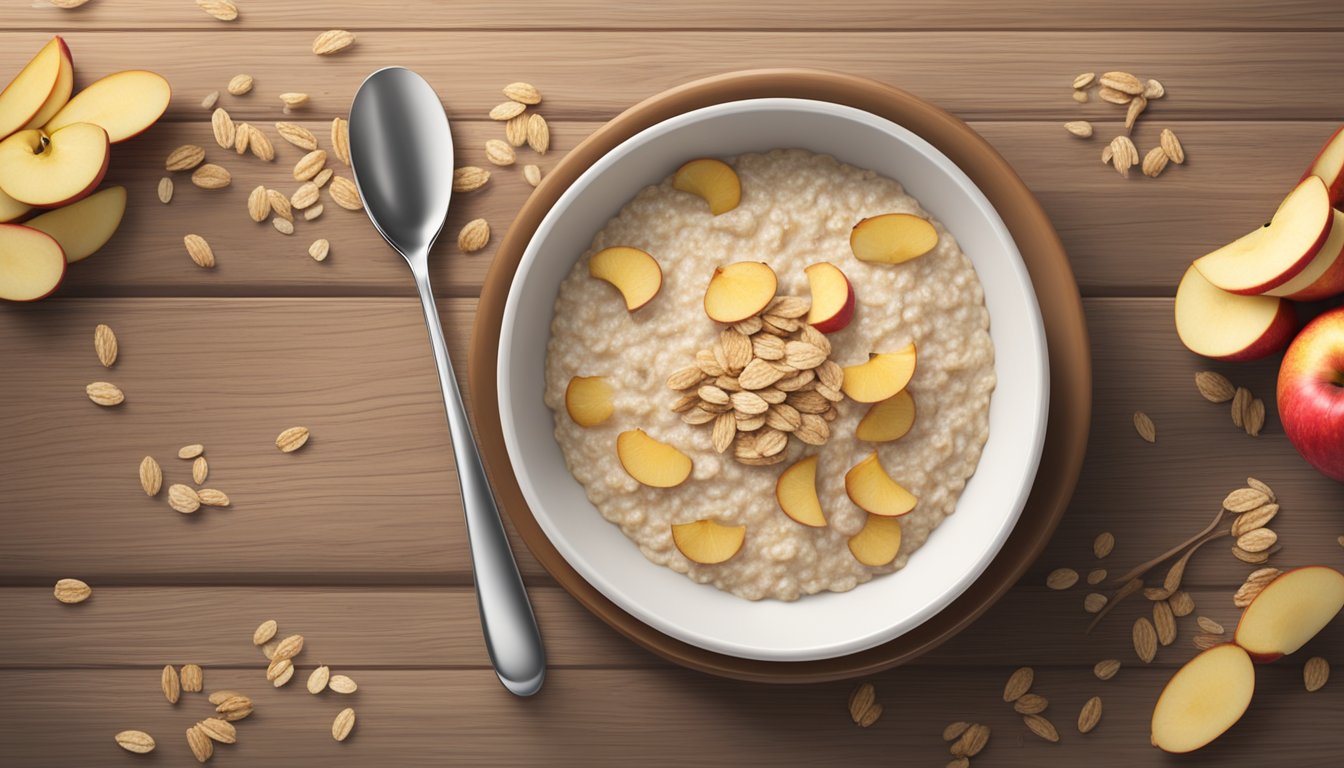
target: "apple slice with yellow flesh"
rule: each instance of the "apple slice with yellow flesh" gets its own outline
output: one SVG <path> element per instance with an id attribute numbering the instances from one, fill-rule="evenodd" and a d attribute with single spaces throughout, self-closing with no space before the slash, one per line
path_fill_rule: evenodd
<path id="1" fill-rule="evenodd" d="M 612 387 L 601 377 L 576 377 L 571 378 L 566 390 L 565 397 L 566 410 L 574 422 L 584 427 L 591 427 L 599 425 L 611 417 L 614 411 Z"/>
<path id="2" fill-rule="evenodd" d="M 797 461 L 782 472 L 776 483 L 776 498 L 783 512 L 793 520 L 803 525 L 813 527 L 825 527 L 827 524 L 816 489 L 816 475 L 818 456 L 812 455 Z"/>
<path id="3" fill-rule="evenodd" d="M 1318 176 L 1326 183 L 1332 203 L 1337 205 L 1344 200 L 1344 126 L 1331 135 L 1302 177 L 1303 180 L 1312 175 Z"/>
<path id="4" fill-rule="evenodd" d="M 848 540 L 848 547 L 855 558 L 862 564 L 875 567 L 886 565 L 894 560 L 899 551 L 902 531 L 898 518 L 869 514 L 863 528 Z"/>
<path id="5" fill-rule="evenodd" d="M 857 439 L 868 442 L 889 442 L 897 440 L 906 435 L 913 425 L 916 414 L 914 400 L 906 389 L 889 398 L 873 404 L 862 418 L 856 428 L 855 435 Z"/>
<path id="6" fill-rule="evenodd" d="M 32 206 L 15 200 L 0 189 L 0 223 L 4 223 L 12 221 L 18 218 L 32 209 Z"/>
<path id="7" fill-rule="evenodd" d="M 1151 724 L 1151 744 L 1169 753 L 1188 753 L 1207 745 L 1235 725 L 1249 707 L 1255 687 L 1255 668 L 1247 652 L 1235 644 L 1228 643 L 1212 647 L 1194 657 L 1176 672 L 1163 689 L 1154 708 Z"/>
<path id="8" fill-rule="evenodd" d="M 703 158 L 690 161 L 680 167 L 674 175 L 672 184 L 675 189 L 699 196 L 708 203 L 711 214 L 718 215 L 735 209 L 740 202 L 741 190 L 740 180 L 732 167 L 723 161 L 711 158 Z"/>
<path id="9" fill-rule="evenodd" d="M 1290 342 L 1297 324 L 1296 314 L 1290 302 L 1281 298 L 1266 296 L 1244 296 L 1224 291 L 1209 283 L 1194 266 L 1188 268 L 1178 287 L 1174 307 L 1175 324 L 1180 340 L 1191 351 L 1202 356 L 1220 360 L 1241 361 L 1257 359 L 1281 350 Z"/>
<path id="10" fill-rule="evenodd" d="M 604 249 L 593 255 L 589 263 L 589 272 L 592 277 L 608 282 L 621 292 L 628 311 L 632 312 L 644 306 L 656 296 L 662 285 L 662 271 L 656 259 L 643 250 L 625 246 L 617 246 Z"/>
<path id="11" fill-rule="evenodd" d="M 1344 574 L 1326 566 L 1310 566 L 1295 569 L 1280 575 L 1266 586 L 1244 610 L 1235 632 L 1234 640 L 1258 663 L 1266 663 L 1297 651 L 1331 622 L 1344 606 Z"/>
<path id="12" fill-rule="evenodd" d="M 91 123 L 104 127 L 111 143 L 119 143 L 137 135 L 153 125 L 166 109 L 171 97 L 171 89 L 167 81 L 158 74 L 142 70 L 129 70 L 108 75 L 87 86 L 67 102 L 44 127 L 49 133 L 74 123 Z"/>
<path id="13" fill-rule="evenodd" d="M 726 526 L 711 520 L 703 519 L 695 522 L 671 525 L 671 529 L 674 542 L 679 551 L 689 559 L 697 563 L 709 565 L 722 563 L 730 559 L 739 552 L 745 540 L 746 526 Z"/>
<path id="14" fill-rule="evenodd" d="M 60 47 L 61 51 L 61 62 L 56 84 L 52 91 L 37 113 L 22 127 L 26 129 L 40 128 L 67 103 L 73 91 L 74 77 L 73 64 L 69 50 L 62 40 Z"/>
<path id="15" fill-rule="evenodd" d="M 100 126 L 84 123 L 76 123 L 48 135 L 37 129 L 20 131 L 0 142 L 0 189 L 18 201 L 37 207 L 50 208 L 68 204 L 89 194 L 101 181 L 108 167 L 109 145 L 106 132 Z"/>
<path id="16" fill-rule="evenodd" d="M 722 323 L 735 323 L 755 315 L 764 309 L 774 297 L 777 289 L 777 276 L 770 266 L 762 262 L 738 262 L 716 268 L 709 282 L 704 298 L 704 308 L 710 319 Z"/>
<path id="17" fill-rule="evenodd" d="M 66 261 L 60 246 L 53 238 L 39 231 L 22 225 L 0 224 L 0 299 L 12 301 L 31 301 L 43 298 L 52 293 L 59 285 L 65 273 Z"/>
<path id="18" fill-rule="evenodd" d="M 850 237 L 851 250 L 858 259 L 867 262 L 893 264 L 903 263 L 928 253 L 938 244 L 939 236 L 932 224 L 925 219 L 909 213 L 890 213 L 863 219 L 853 227 Z"/>
<path id="19" fill-rule="evenodd" d="M 1331 202 L 1325 183 L 1321 178 L 1313 175 L 1305 178 L 1285 197 L 1269 222 L 1235 241 L 1195 260 L 1194 265 L 1210 283 L 1228 292 L 1246 295 L 1263 293 L 1289 281 L 1308 265 L 1328 237 L 1333 225 Z"/>
<path id="20" fill-rule="evenodd" d="M 804 271 L 808 278 L 811 296 L 811 304 L 806 321 L 822 333 L 832 333 L 842 330 L 849 325 L 854 315 L 856 299 L 852 284 L 839 268 L 828 262 L 819 262 L 806 267 Z"/>
<path id="21" fill-rule="evenodd" d="M 864 403 L 876 403 L 891 398 L 907 386 L 916 368 L 917 356 L 914 342 L 894 352 L 872 354 L 867 362 L 843 368 L 842 392 L 853 400 Z"/>
<path id="22" fill-rule="evenodd" d="M 631 477 L 643 485 L 660 488 L 668 488 L 678 486 L 689 477 L 693 464 L 690 458 L 675 447 L 652 438 L 640 429 L 622 432 L 617 439 L 618 457 L 623 467 Z"/>
<path id="23" fill-rule="evenodd" d="M 877 453 L 873 452 L 846 472 L 845 483 L 847 495 L 859 507 L 872 514 L 887 517 L 899 517 L 912 511 L 917 503 L 916 497 L 892 479 L 880 463 Z"/>
<path id="24" fill-rule="evenodd" d="M 115 233 L 122 219 L 125 210 L 127 197 L 126 188 L 121 186 L 112 186 L 97 192 L 73 204 L 56 209 L 35 217 L 24 223 L 29 227 L 42 231 L 54 238 L 61 246 L 68 262 L 73 263 L 82 260 L 100 249 Z"/>
<path id="25" fill-rule="evenodd" d="M 61 37 L 53 37 L 19 72 L 0 94 L 0 140 L 25 127 L 44 108 L 59 83 L 62 60 L 70 55 Z"/>
<path id="26" fill-rule="evenodd" d="M 1335 208 L 1332 212 L 1333 221 L 1329 235 L 1307 267 L 1287 282 L 1268 291 L 1264 295 L 1281 297 L 1300 302 L 1316 301 L 1344 293 L 1344 211 Z"/>

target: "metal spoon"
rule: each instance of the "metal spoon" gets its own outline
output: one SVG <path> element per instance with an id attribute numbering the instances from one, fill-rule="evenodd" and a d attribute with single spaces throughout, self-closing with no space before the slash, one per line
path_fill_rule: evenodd
<path id="1" fill-rule="evenodd" d="M 349 128 L 351 166 L 368 215 L 384 239 L 407 260 L 417 285 L 440 378 L 465 513 L 479 609 L 486 647 L 499 679 L 511 693 L 527 697 L 541 688 L 545 671 L 545 655 L 538 628 L 483 469 L 447 351 L 429 281 L 427 256 L 443 225 L 449 206 L 453 173 L 453 143 L 448 121 L 435 91 L 418 73 L 392 66 L 373 73 L 361 85 L 352 104 Z"/>

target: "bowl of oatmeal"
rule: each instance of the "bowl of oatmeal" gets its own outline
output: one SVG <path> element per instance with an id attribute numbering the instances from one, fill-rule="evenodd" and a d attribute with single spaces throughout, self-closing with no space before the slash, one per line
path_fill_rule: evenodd
<path id="1" fill-rule="evenodd" d="M 979 577 L 1013 529 L 1033 483 L 1045 434 L 1050 379 L 1040 311 L 1020 253 L 995 209 L 964 173 L 929 143 L 898 125 L 856 108 L 805 99 L 771 98 L 722 103 L 670 117 L 626 140 L 591 166 L 557 199 L 525 249 L 504 309 L 496 372 L 502 436 L 523 497 L 550 542 L 584 579 L 620 608 L 670 637 L 713 652 L 760 661 L 807 661 L 853 654 L 902 636 L 947 606 Z"/>

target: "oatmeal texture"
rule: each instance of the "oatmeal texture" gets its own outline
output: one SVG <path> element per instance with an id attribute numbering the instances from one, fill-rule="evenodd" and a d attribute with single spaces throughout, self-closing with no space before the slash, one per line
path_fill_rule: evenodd
<path id="1" fill-rule="evenodd" d="M 842 592 L 903 567 L 943 519 L 951 514 L 988 438 L 988 406 L 995 384 L 994 355 L 982 285 L 953 236 L 893 180 L 806 150 L 779 149 L 729 160 L 741 179 L 743 197 L 735 210 L 713 217 L 702 199 L 673 189 L 670 178 L 642 190 L 600 231 L 560 287 L 554 310 L 546 364 L 545 402 L 555 412 L 555 435 L 571 472 L 601 515 L 620 528 L 650 561 L 744 598 L 792 600 L 825 590 Z M 705 316 L 702 297 L 715 266 L 743 260 L 766 261 L 778 274 L 780 295 L 810 296 L 805 266 L 827 260 L 847 274 L 857 294 L 855 318 L 847 328 L 828 335 L 840 366 L 862 363 L 871 352 L 896 350 L 914 340 L 919 364 L 908 387 L 917 407 L 912 430 L 898 441 L 872 445 L 854 438 L 855 427 L 869 405 L 842 400 L 829 442 L 819 449 L 790 438 L 787 461 L 767 467 L 748 467 L 712 450 L 710 428 L 685 424 L 669 407 L 679 396 L 664 384 L 671 373 L 692 363 L 696 350 L 713 345 L 722 327 Z M 919 499 L 915 510 L 901 518 L 903 538 L 897 559 L 882 567 L 863 566 L 849 552 L 847 539 L 862 528 L 867 514 L 850 501 L 844 489 L 844 473 L 875 449 L 887 473 Z M 929 218 L 941 236 L 934 250 L 902 265 L 868 264 L 853 257 L 847 237 L 861 218 L 903 211 Z M 630 314 L 615 287 L 588 275 L 588 261 L 597 250 L 618 245 L 638 247 L 656 257 L 664 274 L 661 291 L 649 304 Z M 623 469 L 614 446 L 619 433 L 636 427 L 688 454 L 695 464 L 691 477 L 677 488 L 642 487 Z M 781 471 L 812 451 L 818 453 L 817 490 L 830 526 L 818 529 L 800 525 L 781 512 L 773 489 Z M 748 527 L 740 552 L 722 565 L 700 565 L 685 558 L 674 545 L 669 526 L 701 519 Z M 572 376 L 602 376 L 614 387 L 614 416 L 595 428 L 578 427 L 564 409 L 564 391 Z"/>

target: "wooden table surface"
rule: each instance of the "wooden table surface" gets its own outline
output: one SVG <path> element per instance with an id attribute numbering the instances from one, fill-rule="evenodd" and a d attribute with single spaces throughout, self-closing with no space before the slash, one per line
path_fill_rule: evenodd
<path id="1" fill-rule="evenodd" d="M 1181 349 L 1171 323 L 1173 287 L 1189 259 L 1261 222 L 1341 118 L 1344 84 L 1334 64 L 1344 43 L 1344 5 L 1313 0 L 1136 0 L 1123 4 L 1058 0 L 920 2 L 745 0 L 394 3 L 242 0 L 237 22 L 214 21 L 187 0 L 96 0 L 72 12 L 20 2 L 0 6 L 0 80 L 12 73 L 54 32 L 73 48 L 79 87 L 108 72 L 139 67 L 161 72 L 175 88 L 168 114 L 147 134 L 115 148 L 109 181 L 128 185 L 131 203 L 120 232 L 104 251 L 75 267 L 54 299 L 0 310 L 0 765 L 190 764 L 182 731 L 211 710 L 199 693 L 169 707 L 157 687 L 162 664 L 203 664 L 207 689 L 238 688 L 257 699 L 257 714 L 239 724 L 239 743 L 216 750 L 215 765 L 942 765 L 949 757 L 939 733 L 950 720 L 980 720 L 994 731 L 976 766 L 1176 764 L 1148 745 L 1148 715 L 1162 683 L 1193 652 L 1194 616 L 1180 620 L 1180 639 L 1144 666 L 1131 649 L 1130 624 L 1149 607 L 1134 598 L 1087 637 L 1082 588 L 1047 591 L 1044 576 L 1055 567 L 1093 568 L 1092 537 L 1111 530 L 1119 543 L 1104 566 L 1116 574 L 1203 527 L 1224 493 L 1255 474 L 1280 494 L 1278 565 L 1344 563 L 1340 487 L 1313 472 L 1286 442 L 1272 405 L 1276 362 L 1210 366 Z M 301 153 L 275 136 L 280 91 L 307 91 L 313 100 L 292 118 L 325 137 L 366 73 L 392 63 L 416 68 L 435 84 L 454 123 L 460 164 L 485 165 L 483 144 L 503 131 L 485 117 L 507 82 L 526 79 L 541 88 L 553 139 L 548 155 L 519 154 L 547 170 L 593 128 L 640 99 L 699 76 L 758 66 L 815 66 L 871 76 L 912 91 L 964 118 L 1010 160 L 1049 212 L 1066 245 L 1085 300 L 1095 369 L 1094 416 L 1086 465 L 1069 513 L 1039 563 L 981 622 L 916 663 L 875 676 L 883 718 L 866 731 L 849 722 L 845 700 L 854 683 L 780 687 L 727 681 L 676 668 L 618 637 L 560 590 L 520 545 L 516 548 L 551 657 L 547 688 L 533 700 L 514 699 L 497 684 L 483 651 L 441 399 L 409 273 L 360 214 L 333 206 L 288 238 L 245 218 L 245 195 L 258 183 L 292 192 L 291 166 Z M 1340 648 L 1344 628 L 1335 625 L 1297 656 L 1260 670 L 1258 696 L 1245 720 L 1216 745 L 1179 762 L 1202 765 L 1336 765 L 1344 685 L 1304 692 L 1301 661 Z M 453 354 L 465 361 L 477 295 L 494 247 L 529 190 L 515 167 L 496 170 L 487 190 L 456 199 L 446 232 L 484 216 L 496 231 L 491 249 L 464 257 L 446 235 L 431 266 Z M 1117 177 L 1097 160 L 1124 115 L 1118 107 L 1069 99 L 1074 74 L 1111 68 L 1162 80 L 1169 95 L 1151 105 L 1134 138 L 1146 150 L 1166 126 L 1181 135 L 1190 159 L 1157 179 Z M 212 485 L 230 494 L 234 508 L 181 516 L 139 490 L 135 467 L 145 453 L 158 457 L 169 483 L 189 478 L 177 447 L 205 443 Z M 271 164 L 216 148 L 201 98 L 242 71 L 256 77 L 255 91 L 219 104 L 270 133 L 278 158 Z M 1258 440 L 1242 434 L 1193 390 L 1193 372 L 1219 369 L 1265 398 L 1271 414 Z M 1231 592 L 1250 570 L 1217 545 L 1198 555 L 1187 574 L 1200 613 L 1232 626 Z M 168 150 L 191 141 L 235 175 L 228 190 L 200 191 L 179 174 L 172 204 L 159 204 L 155 190 Z M 1051 745 L 1031 735 L 999 695 L 1009 672 L 1031 664 L 1063 741 Z M 271 689 L 250 633 L 265 618 L 308 638 L 295 683 Z M 310 696 L 301 683 L 318 662 L 358 679 L 358 694 Z M 322 59 L 308 51 L 316 32 L 336 26 L 358 32 L 354 48 Z M 161 744 L 147 759 L 120 753 L 111 736 L 126 727 L 148 730 Z M 114 327 L 123 352 L 111 372 L 98 365 L 91 343 L 95 323 Z M 126 405 L 102 410 L 85 399 L 83 385 L 104 378 L 126 389 Z M 50 588 L 62 576 L 88 580 L 95 597 L 78 607 L 56 603 Z M 181 238 L 191 231 L 211 241 L 220 266 L 205 272 L 188 261 Z M 298 423 L 312 428 L 312 443 L 290 456 L 272 447 L 277 432 Z M 1086 736 L 1074 728 L 1079 706 L 1093 694 L 1105 701 L 1102 725 Z M 327 733 L 334 714 L 348 704 L 360 717 L 353 738 L 339 745 Z M 1155 418 L 1158 443 L 1141 442 L 1130 423 L 1135 408 Z M 1098 138 L 1074 140 L 1059 125 L 1083 117 L 1097 123 Z M 1125 662 L 1114 680 L 1097 681 L 1091 665 L 1108 657 Z M 305 254 L 313 238 L 331 239 L 331 258 L 319 265 Z"/>

